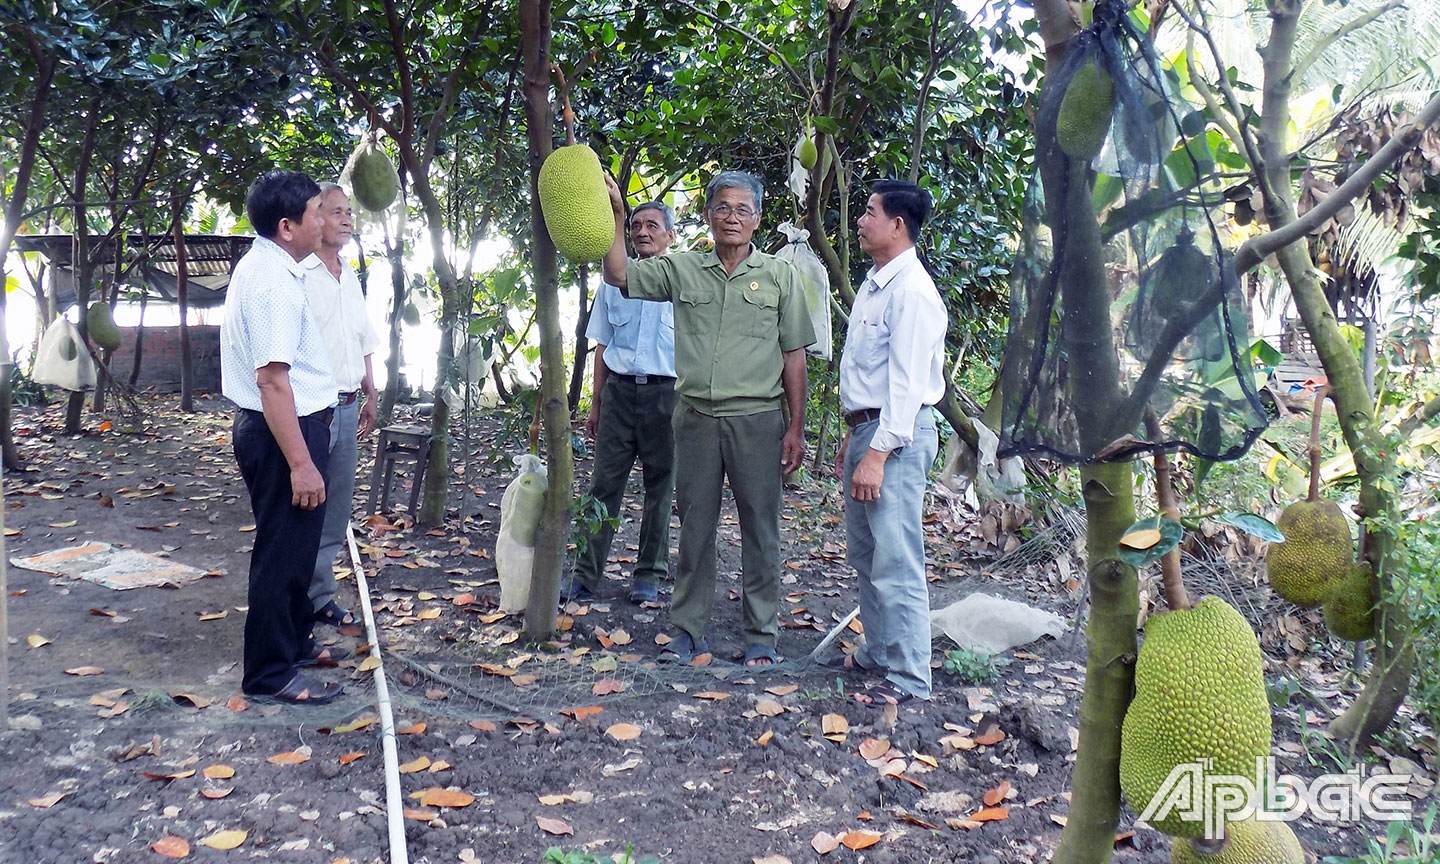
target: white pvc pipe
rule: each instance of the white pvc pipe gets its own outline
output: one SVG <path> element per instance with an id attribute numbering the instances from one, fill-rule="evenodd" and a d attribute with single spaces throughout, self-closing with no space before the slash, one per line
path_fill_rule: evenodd
<path id="1" fill-rule="evenodd" d="M 380 717 L 391 856 L 391 864 L 409 864 L 404 828 L 404 804 L 398 769 L 397 740 L 378 636 L 375 626 L 368 588 L 352 526 L 347 525 L 346 536 L 358 593 L 372 655 L 381 661 L 374 669 L 377 705 Z"/>

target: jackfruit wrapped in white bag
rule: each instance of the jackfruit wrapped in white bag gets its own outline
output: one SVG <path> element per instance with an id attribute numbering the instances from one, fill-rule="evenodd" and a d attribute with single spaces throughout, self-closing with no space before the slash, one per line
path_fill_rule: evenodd
<path id="1" fill-rule="evenodd" d="M 539 458 L 531 453 L 514 458 L 519 471 L 507 487 L 501 501 L 501 521 L 496 544 L 496 566 L 501 588 L 500 611 L 513 612 L 526 608 L 531 582 L 535 532 L 544 504 L 548 483 L 546 468 Z"/>
<path id="2" fill-rule="evenodd" d="M 809 230 L 784 222 L 777 229 L 786 237 L 787 243 L 776 253 L 776 257 L 790 261 L 800 273 L 806 286 L 806 300 L 817 341 L 805 349 L 808 354 L 829 360 L 832 356 L 833 346 L 831 323 L 831 292 L 828 273 L 822 261 L 808 244 Z"/>
<path id="3" fill-rule="evenodd" d="M 81 391 L 93 388 L 96 382 L 96 370 L 94 362 L 85 346 L 75 325 L 62 316 L 58 318 L 48 326 L 37 349 L 31 377 L 35 382 L 59 387 L 73 391 Z"/>

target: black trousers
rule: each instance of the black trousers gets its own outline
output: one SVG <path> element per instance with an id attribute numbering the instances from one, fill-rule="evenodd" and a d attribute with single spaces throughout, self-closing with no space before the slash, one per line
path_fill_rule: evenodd
<path id="1" fill-rule="evenodd" d="M 236 460 L 250 496 L 256 527 L 249 572 L 247 616 L 244 631 L 242 691 L 252 695 L 270 695 L 285 686 L 295 674 L 297 662 L 312 651 L 313 607 L 307 594 L 323 526 L 325 505 L 309 511 L 293 506 L 289 466 L 260 411 L 242 410 L 236 414 L 232 437 Z M 315 466 L 324 476 L 328 465 L 329 425 L 326 419 L 312 415 L 299 418 L 300 430 Z"/>

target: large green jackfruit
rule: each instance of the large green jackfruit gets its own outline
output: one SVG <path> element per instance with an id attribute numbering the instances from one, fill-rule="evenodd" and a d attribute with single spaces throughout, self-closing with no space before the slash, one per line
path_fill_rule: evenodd
<path id="1" fill-rule="evenodd" d="M 1261 821 L 1253 817 L 1249 819 L 1231 823 L 1226 826 L 1226 837 L 1222 846 L 1213 852 L 1196 847 L 1190 839 L 1178 838 L 1173 841 L 1170 863 L 1175 864 L 1306 864 L 1304 849 L 1288 824 L 1281 821 Z"/>
<path id="2" fill-rule="evenodd" d="M 1063 152 L 1072 158 L 1089 161 L 1099 154 L 1111 125 L 1114 108 L 1113 80 L 1103 68 L 1092 58 L 1077 69 L 1069 82 L 1058 110 L 1056 130 L 1057 141 Z"/>
<path id="3" fill-rule="evenodd" d="M 1270 709 L 1264 684 L 1262 656 L 1256 636 L 1243 616 L 1222 600 L 1211 595 L 1190 609 L 1162 613 L 1149 618 L 1135 669 L 1135 695 L 1123 721 L 1119 780 L 1126 798 L 1137 811 L 1144 811 L 1150 802 L 1166 790 L 1166 782 L 1173 769 L 1211 760 L 1203 774 L 1256 777 L 1256 759 L 1270 754 L 1272 726 Z M 1203 835 L 1204 821 L 1186 821 L 1179 807 L 1166 814 L 1157 814 L 1153 827 L 1174 837 L 1198 837 Z"/>
<path id="4" fill-rule="evenodd" d="M 120 347 L 122 341 L 120 332 L 114 321 L 112 311 L 108 304 L 102 301 L 96 301 L 89 306 L 86 315 L 86 323 L 88 336 L 98 346 L 104 350 L 114 351 Z"/>
<path id="5" fill-rule="evenodd" d="M 364 209 L 374 212 L 384 211 L 394 202 L 399 192 L 400 180 L 394 164 L 377 143 L 374 135 L 365 135 L 349 158 L 345 171 L 349 178 L 355 201 Z"/>
<path id="6" fill-rule="evenodd" d="M 1362 561 L 1351 565 L 1346 577 L 1338 584 L 1324 603 L 1324 616 L 1327 627 L 1335 637 L 1348 641 L 1362 641 L 1372 638 L 1375 632 L 1375 619 L 1374 572 L 1371 563 Z"/>
<path id="7" fill-rule="evenodd" d="M 1178 317 L 1189 310 L 1192 304 L 1209 293 L 1214 279 L 1214 269 L 1208 255 L 1193 243 L 1193 233 L 1187 229 L 1181 231 L 1173 245 L 1162 253 L 1148 272 L 1146 280 L 1151 306 L 1155 313 L 1167 319 Z"/>
<path id="8" fill-rule="evenodd" d="M 1267 575 L 1273 590 L 1286 600 L 1306 608 L 1320 606 L 1346 575 L 1353 560 L 1352 540 L 1348 523 L 1339 507 L 1330 501 L 1304 501 L 1292 504 L 1283 511 L 1276 524 L 1286 540 L 1269 546 L 1266 558 Z"/>
<path id="9" fill-rule="evenodd" d="M 555 149 L 542 165 L 538 180 L 538 188 L 545 224 L 558 250 L 573 262 L 591 262 L 600 260 L 611 247 L 615 234 L 615 219 L 598 157 L 588 146 L 576 144 Z"/>

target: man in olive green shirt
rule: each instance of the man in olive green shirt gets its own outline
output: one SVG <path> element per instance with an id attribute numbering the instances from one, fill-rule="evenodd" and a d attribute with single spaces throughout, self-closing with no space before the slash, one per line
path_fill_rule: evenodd
<path id="1" fill-rule="evenodd" d="M 659 659 L 684 662 L 708 650 L 706 634 L 715 603 L 716 547 L 722 489 L 728 478 L 739 516 L 742 545 L 742 599 L 746 665 L 761 666 L 778 662 L 779 526 L 783 476 L 798 467 L 804 454 L 805 347 L 816 341 L 799 273 L 790 263 L 755 250 L 750 241 L 758 225 L 763 188 L 749 173 L 722 171 L 707 186 L 705 216 L 715 243 L 712 253 L 684 252 L 632 262 L 626 257 L 624 198 L 607 176 L 616 227 L 614 244 L 604 259 L 604 279 L 632 298 L 674 302 L 677 407 L 674 420 L 676 450 L 675 485 L 681 525 L 671 620 L 677 631 Z"/>

